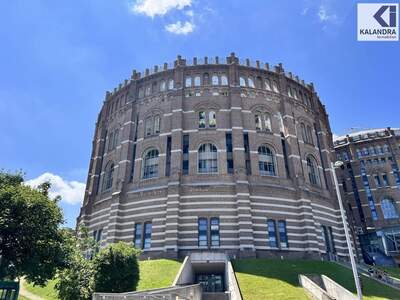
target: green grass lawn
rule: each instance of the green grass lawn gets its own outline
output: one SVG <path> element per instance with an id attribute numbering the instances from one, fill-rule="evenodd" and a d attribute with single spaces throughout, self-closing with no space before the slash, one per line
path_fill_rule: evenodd
<path id="1" fill-rule="evenodd" d="M 298 274 L 324 274 L 331 278 L 346 288 L 355 293 L 356 289 L 354 283 L 351 270 L 345 268 L 334 263 L 308 260 L 286 260 L 254 259 L 235 260 L 233 264 L 238 281 L 244 300 L 274 299 L 285 300 L 305 300 L 309 299 L 302 288 L 299 285 L 298 278 Z M 400 292 L 365 277 L 363 277 L 363 291 L 364 299 L 368 300 L 389 299 L 400 299 Z"/>
<path id="2" fill-rule="evenodd" d="M 36 285 L 35 287 L 33 284 L 29 284 L 26 282 L 24 282 L 24 286 L 26 290 L 46 300 L 53 300 L 58 299 L 57 291 L 55 289 L 55 285 L 57 281 L 56 279 L 52 279 L 54 280 L 49 280 L 45 286 L 43 287 Z"/>
<path id="3" fill-rule="evenodd" d="M 171 285 L 177 274 L 182 263 L 174 260 L 162 259 L 158 260 L 139 261 L 140 273 L 140 280 L 138 285 L 137 290 L 141 290 L 158 288 L 167 287 Z M 45 287 L 35 286 L 31 285 L 33 284 L 24 283 L 25 288 L 30 292 L 36 295 L 41 297 L 46 300 L 54 300 L 58 299 L 56 291 L 54 287 L 56 283 L 56 280 L 50 280 Z M 27 298 L 20 298 L 24 300 Z"/>
<path id="4" fill-rule="evenodd" d="M 157 260 L 139 261 L 140 271 L 140 280 L 138 285 L 137 290 L 142 290 L 159 288 L 171 286 L 177 274 L 182 263 L 178 261 L 172 260 L 162 259 Z"/>

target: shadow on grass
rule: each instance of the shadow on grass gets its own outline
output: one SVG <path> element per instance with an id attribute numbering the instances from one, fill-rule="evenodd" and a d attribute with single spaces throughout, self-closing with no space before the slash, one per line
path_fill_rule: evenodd
<path id="1" fill-rule="evenodd" d="M 298 293 L 303 294 L 298 281 L 298 274 L 323 274 L 331 278 L 355 294 L 356 290 L 351 270 L 330 262 L 324 262 L 312 260 L 284 260 L 262 259 L 245 259 L 232 261 L 240 285 L 242 279 L 246 285 L 254 283 L 256 289 L 264 287 L 272 289 L 279 289 L 279 282 L 284 282 L 282 288 L 286 289 L 284 292 L 288 299 L 297 299 L 293 298 L 297 293 L 298 299 L 308 299 Z M 363 276 L 362 281 L 364 299 L 400 299 L 400 291 L 391 288 Z M 246 298 L 246 292 L 242 293 L 245 299 L 253 299 L 258 291 L 251 290 L 251 287 L 241 288 L 242 292 L 248 290 L 253 296 L 250 298 Z M 268 284 L 268 279 L 271 279 L 272 284 Z M 246 277 L 246 275 L 251 275 L 251 277 Z"/>

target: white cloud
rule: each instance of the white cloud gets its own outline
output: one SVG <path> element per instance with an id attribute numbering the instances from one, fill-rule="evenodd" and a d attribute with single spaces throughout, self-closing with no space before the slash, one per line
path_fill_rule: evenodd
<path id="1" fill-rule="evenodd" d="M 49 194 L 53 198 L 60 194 L 62 201 L 73 205 L 75 204 L 82 203 L 84 195 L 85 189 L 85 184 L 81 182 L 75 181 L 68 181 L 57 175 L 47 172 L 35 178 L 27 181 L 25 183 L 30 186 L 35 187 L 49 180 L 51 184 L 51 188 Z"/>
<path id="2" fill-rule="evenodd" d="M 336 21 L 337 19 L 337 15 L 335 14 L 329 14 L 327 7 L 325 5 L 321 4 L 318 11 L 317 16 L 318 14 L 319 19 L 321 22 L 325 22 Z"/>
<path id="3" fill-rule="evenodd" d="M 192 6 L 192 0 L 137 0 L 132 8 L 134 12 L 147 15 L 147 16 L 152 17 L 159 15 L 164 15 L 170 11 L 170 10 L 175 9 L 181 10 L 186 7 Z"/>
<path id="4" fill-rule="evenodd" d="M 165 26 L 165 28 L 168 32 L 180 35 L 185 35 L 189 33 L 193 32 L 193 31 L 195 27 L 193 23 L 186 21 L 185 23 L 181 23 L 181 21 L 177 21 L 176 23 L 169 24 Z"/>

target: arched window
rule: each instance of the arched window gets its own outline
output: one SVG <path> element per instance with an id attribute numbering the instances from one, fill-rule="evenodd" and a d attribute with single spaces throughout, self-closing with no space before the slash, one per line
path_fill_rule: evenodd
<path id="1" fill-rule="evenodd" d="M 209 112 L 208 116 L 209 114 L 208 123 L 210 128 L 215 128 L 216 126 L 216 115 L 215 111 L 209 111 Z"/>
<path id="2" fill-rule="evenodd" d="M 192 85 L 192 78 L 188 76 L 187 78 L 186 76 L 185 83 L 185 87 L 191 87 Z"/>
<path id="3" fill-rule="evenodd" d="M 111 189 L 113 182 L 114 162 L 108 162 L 105 169 L 105 176 L 103 180 L 103 191 Z"/>
<path id="4" fill-rule="evenodd" d="M 370 148 L 369 146 L 369 154 L 371 155 L 375 155 L 375 148 L 371 146 Z"/>
<path id="5" fill-rule="evenodd" d="M 386 199 L 386 198 L 381 201 L 381 207 L 384 217 L 384 219 L 392 219 L 399 218 L 399 216 L 398 211 L 397 211 L 395 202 L 391 199 Z"/>
<path id="6" fill-rule="evenodd" d="M 160 84 L 160 91 L 162 92 L 166 90 L 166 82 L 165 81 L 161 81 Z"/>
<path id="7" fill-rule="evenodd" d="M 149 84 L 147 87 L 146 85 L 145 92 L 145 96 L 149 96 L 151 93 L 151 87 Z"/>
<path id="8" fill-rule="evenodd" d="M 114 132 L 112 132 L 109 134 L 108 143 L 108 151 L 111 151 L 113 149 L 114 137 Z"/>
<path id="9" fill-rule="evenodd" d="M 369 152 L 367 148 L 363 148 L 362 151 L 362 152 L 364 156 L 368 156 L 369 154 Z"/>
<path id="10" fill-rule="evenodd" d="M 251 77 L 248 77 L 248 86 L 252 88 L 255 88 L 254 81 Z"/>
<path id="11" fill-rule="evenodd" d="M 153 148 L 147 151 L 143 159 L 143 162 L 142 177 L 144 179 L 154 178 L 158 177 L 158 172 L 159 154 L 158 150 Z"/>
<path id="12" fill-rule="evenodd" d="M 208 144 L 203 144 L 199 147 L 198 152 L 198 173 L 206 174 L 207 173 L 218 173 L 218 167 L 217 150 L 216 146 L 210 143 L 206 143 Z"/>
<path id="13" fill-rule="evenodd" d="M 375 147 L 376 151 L 375 150 L 376 154 L 382 154 L 382 147 L 379 145 Z"/>
<path id="14" fill-rule="evenodd" d="M 219 84 L 219 80 L 217 75 L 213 75 L 212 78 L 212 85 L 218 85 Z"/>
<path id="15" fill-rule="evenodd" d="M 221 75 L 221 85 L 228 85 L 228 79 L 226 75 Z"/>
<path id="16" fill-rule="evenodd" d="M 308 142 L 307 131 L 306 132 L 306 127 L 304 123 L 302 123 L 300 124 L 301 128 L 301 133 L 303 141 L 304 142 Z"/>
<path id="17" fill-rule="evenodd" d="M 288 86 L 287 91 L 289 97 L 293 97 L 292 90 L 290 86 Z"/>
<path id="18" fill-rule="evenodd" d="M 383 152 L 385 153 L 389 153 L 390 151 L 389 147 L 386 143 L 383 147 Z"/>
<path id="19" fill-rule="evenodd" d="M 174 80 L 172 79 L 171 78 L 168 82 L 168 89 L 171 90 L 174 88 Z"/>
<path id="20" fill-rule="evenodd" d="M 263 145 L 258 148 L 259 164 L 259 172 L 261 176 L 267 176 L 265 175 L 272 176 L 276 176 L 275 160 L 275 156 L 271 149 L 268 147 L 264 145 Z"/>
<path id="21" fill-rule="evenodd" d="M 265 79 L 264 81 L 265 89 L 270 91 L 271 89 L 271 84 L 269 79 Z"/>
<path id="22" fill-rule="evenodd" d="M 200 76 L 195 76 L 194 79 L 194 86 L 198 87 L 199 85 L 200 87 L 201 83 Z"/>
<path id="23" fill-rule="evenodd" d="M 241 87 L 245 87 L 246 86 L 246 82 L 244 77 L 240 77 L 239 80 L 240 85 Z"/>
<path id="24" fill-rule="evenodd" d="M 317 164 L 315 160 L 312 156 L 308 156 L 307 159 L 307 163 L 308 175 L 310 183 L 314 185 L 319 185 L 320 183 L 319 179 L 318 170 Z"/>

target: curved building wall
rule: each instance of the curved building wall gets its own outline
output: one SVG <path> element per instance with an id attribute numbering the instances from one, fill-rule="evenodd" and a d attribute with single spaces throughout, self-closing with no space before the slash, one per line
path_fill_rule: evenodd
<path id="1" fill-rule="evenodd" d="M 196 58 L 190 64 L 179 56 L 171 68 L 166 64 L 161 68 L 155 67 L 153 72 L 146 70 L 144 76 L 134 71 L 131 78 L 112 92 L 107 94 L 96 125 L 85 198 L 78 221 L 87 225 L 102 245 L 118 241 L 136 242 L 147 256 L 175 257 L 191 251 L 221 251 L 240 256 L 271 256 L 316 257 L 331 252 L 335 255 L 347 256 L 345 241 L 329 169 L 332 151 L 331 133 L 326 112 L 311 84 L 306 84 L 290 73 L 285 73 L 280 64 L 271 70 L 268 65 L 252 64 L 248 60 L 243 64 L 232 53 L 223 63 L 218 60 L 198 62 Z"/>

